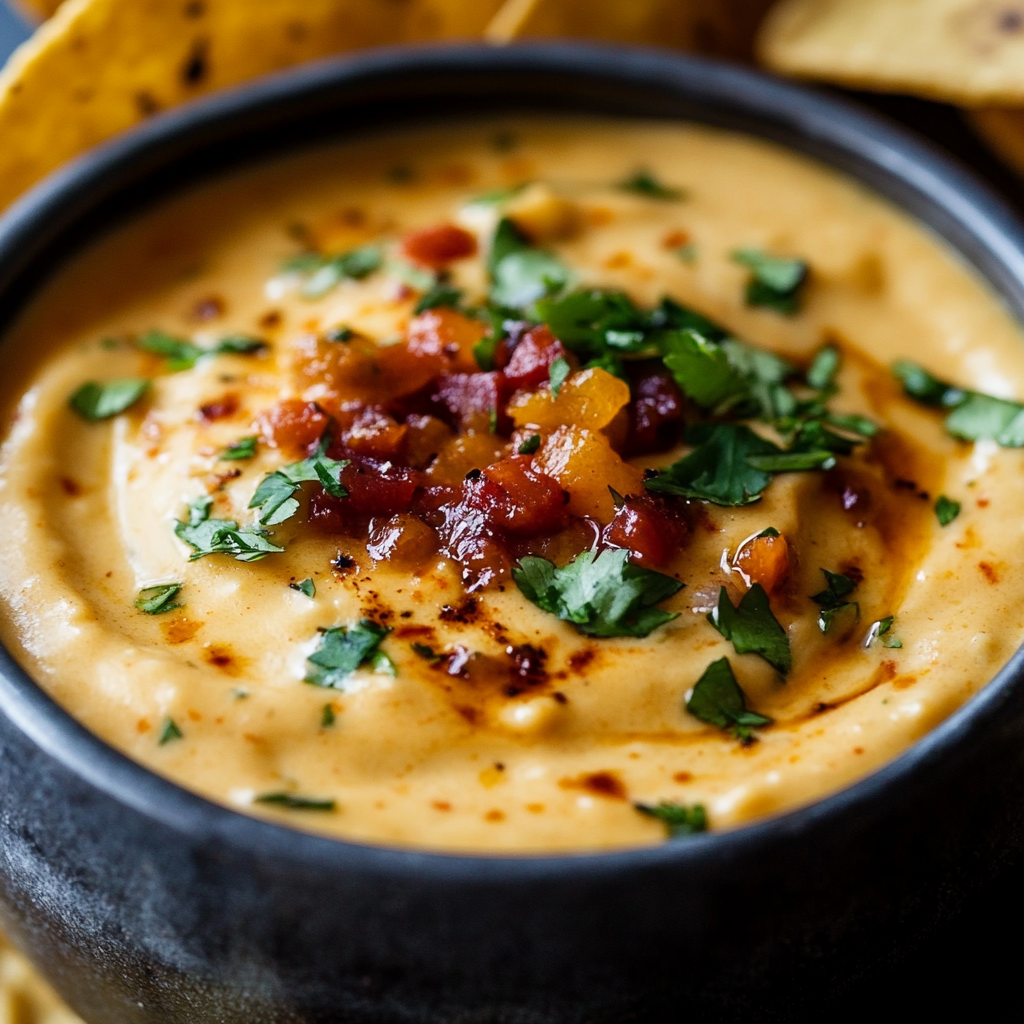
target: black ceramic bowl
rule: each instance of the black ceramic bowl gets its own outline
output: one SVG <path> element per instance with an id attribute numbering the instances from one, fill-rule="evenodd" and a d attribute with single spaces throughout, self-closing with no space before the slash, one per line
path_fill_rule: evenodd
<path id="1" fill-rule="evenodd" d="M 211 804 L 138 766 L 82 729 L 0 651 L 0 911 L 3 925 L 68 1002 L 91 1024 L 248 1024 L 308 1022 L 535 1024 L 790 1016 L 796 1007 L 905 947 L 951 913 L 1021 847 L 1024 818 L 1024 678 L 1020 655 L 977 697 L 888 767 L 829 800 L 751 827 L 630 852 L 550 857 L 468 857 L 369 847 L 303 834 Z M 310 66 L 160 117 L 49 179 L 0 220 L 0 329 L 66 253 L 133 209 L 220 168 L 312 139 L 379 128 L 410 119 L 504 110 L 572 110 L 694 120 L 771 138 L 853 175 L 922 220 L 980 272 L 1017 315 L 1024 315 L 1024 235 L 1008 210 L 969 176 L 887 123 L 811 91 L 717 63 L 647 51 L 558 45 L 387 51 Z"/>

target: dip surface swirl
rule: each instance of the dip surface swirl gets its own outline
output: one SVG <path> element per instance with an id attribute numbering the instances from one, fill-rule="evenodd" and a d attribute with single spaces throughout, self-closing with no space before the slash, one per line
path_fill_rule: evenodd
<path id="1" fill-rule="evenodd" d="M 41 291 L 5 339 L 3 396 L 9 422 L 0 465 L 0 513 L 8 534 L 0 560 L 0 636 L 30 674 L 91 731 L 148 767 L 223 805 L 356 841 L 475 852 L 596 850 L 656 843 L 705 828 L 726 829 L 823 798 L 888 762 L 986 685 L 1024 636 L 1022 543 L 1024 350 L 1020 328 L 981 281 L 924 229 L 858 185 L 807 159 L 748 137 L 689 125 L 530 119 L 423 128 L 309 151 L 224 178 L 166 202 L 77 255 Z"/>

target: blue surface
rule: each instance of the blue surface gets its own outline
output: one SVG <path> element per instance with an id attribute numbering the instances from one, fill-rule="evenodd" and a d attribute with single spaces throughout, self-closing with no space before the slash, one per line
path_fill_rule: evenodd
<path id="1" fill-rule="evenodd" d="M 9 7 L 7 3 L 0 1 L 0 65 L 4 62 L 12 50 L 30 35 L 30 29 L 26 22 Z"/>

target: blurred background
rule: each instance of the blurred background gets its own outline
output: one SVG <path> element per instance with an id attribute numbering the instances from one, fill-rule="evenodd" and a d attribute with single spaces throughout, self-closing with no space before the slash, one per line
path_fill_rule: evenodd
<path id="1" fill-rule="evenodd" d="M 1014 1004 L 1021 941 L 1015 927 L 1024 916 L 1024 863 L 1005 864 L 997 882 L 980 898 L 964 908 L 963 913 L 901 961 L 880 966 L 876 974 L 861 981 L 849 992 L 837 993 L 834 1005 L 820 1008 L 813 1020 L 852 1021 L 871 1014 L 919 1016 L 962 1014 L 973 1020 L 993 1017 Z M 973 128 L 969 116 L 959 107 L 913 96 L 818 85 L 821 89 L 850 98 L 905 124 L 970 167 L 1023 213 L 1024 193 L 1020 178 L 988 148 Z M 0 1024 L 73 1024 L 75 1019 L 44 994 L 34 994 L 30 968 L 4 945 L 0 936 Z M 33 26 L 5 0 L 0 0 L 0 65 L 18 44 L 30 36 Z M 0 151 L 5 145 L 0 129 Z"/>

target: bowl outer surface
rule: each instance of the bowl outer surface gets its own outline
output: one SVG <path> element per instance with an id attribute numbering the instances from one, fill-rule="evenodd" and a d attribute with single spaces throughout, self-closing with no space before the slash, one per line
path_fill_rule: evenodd
<path id="1" fill-rule="evenodd" d="M 449 856 L 362 846 L 300 833 L 219 807 L 176 787 L 106 746 L 71 719 L 0 650 L 0 919 L 58 990 L 90 1024 L 327 1023 L 574 1024 L 721 1018 L 786 1019 L 800 1006 L 914 943 L 1024 847 L 1024 658 L 1019 654 L 983 692 L 891 765 L 848 790 L 803 810 L 736 831 L 625 853 L 530 858 Z M 504 110 L 558 110 L 691 119 L 772 138 L 854 175 L 926 222 L 984 276 L 1024 320 L 1024 235 L 1008 209 L 968 175 L 888 123 L 802 88 L 717 63 L 644 50 L 555 44 L 494 50 L 484 47 L 394 50 L 312 65 L 171 113 L 77 161 L 42 184 L 0 219 L 0 329 L 61 258 L 118 218 L 205 175 L 293 145 L 420 118 Z"/>

